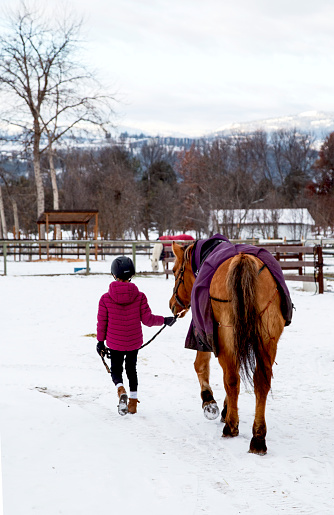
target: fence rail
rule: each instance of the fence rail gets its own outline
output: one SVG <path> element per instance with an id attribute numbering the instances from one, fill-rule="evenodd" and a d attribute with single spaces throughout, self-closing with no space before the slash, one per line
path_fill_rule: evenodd
<path id="1" fill-rule="evenodd" d="M 90 274 L 89 263 L 91 259 L 103 258 L 108 255 L 130 254 L 136 266 L 136 255 L 143 254 L 150 254 L 156 241 L 143 240 L 30 240 L 0 240 L 0 253 L 3 257 L 4 263 L 4 275 L 7 275 L 7 260 L 9 255 L 19 260 L 26 255 L 31 261 L 33 256 L 48 260 L 55 258 L 61 259 L 65 257 L 84 257 L 86 261 L 86 275 Z M 280 264 L 283 271 L 288 273 L 283 274 L 287 280 L 310 282 L 316 282 L 320 293 L 324 293 L 323 258 L 323 249 L 321 245 L 286 244 L 288 245 L 261 245 L 273 254 Z M 171 271 L 167 264 L 175 259 L 168 257 L 167 261 L 166 278 Z M 173 242 L 165 240 L 167 244 Z"/>
<path id="2" fill-rule="evenodd" d="M 320 294 L 324 293 L 323 258 L 322 245 L 305 246 L 301 244 L 283 245 L 266 245 L 256 245 L 265 248 L 274 255 L 276 259 L 279 263 L 283 271 L 285 280 L 309 282 L 314 282 L 318 285 L 318 289 Z M 170 256 L 172 246 L 165 246 L 166 257 L 163 259 L 165 267 L 166 280 L 171 273 L 173 271 L 169 268 L 169 264 L 174 262 L 174 258 Z M 297 273 L 284 273 L 287 271 L 296 271 Z"/>
<path id="3" fill-rule="evenodd" d="M 273 254 L 279 263 L 283 271 L 290 271 L 295 270 L 298 274 L 285 273 L 284 276 L 286 280 L 309 282 L 314 282 L 318 285 L 319 293 L 324 294 L 324 282 L 323 269 L 324 265 L 323 258 L 323 249 L 321 245 L 306 246 L 302 245 L 264 245 L 263 247 L 265 248 Z M 312 273 L 309 272 L 311 268 Z"/>
<path id="4" fill-rule="evenodd" d="M 38 256 L 40 260 L 44 258 L 48 260 L 56 258 L 61 259 L 68 257 L 76 258 L 85 257 L 86 261 L 86 274 L 89 275 L 89 262 L 92 257 L 96 260 L 100 257 L 102 259 L 108 255 L 131 254 L 135 265 L 136 261 L 136 254 L 150 254 L 152 247 L 156 242 L 145 240 L 136 241 L 132 240 L 35 240 L 0 240 L 0 257 L 2 254 L 4 261 L 4 275 L 7 275 L 7 261 L 9 256 L 13 256 L 15 260 L 20 260 L 26 255 L 31 261 L 33 256 Z"/>

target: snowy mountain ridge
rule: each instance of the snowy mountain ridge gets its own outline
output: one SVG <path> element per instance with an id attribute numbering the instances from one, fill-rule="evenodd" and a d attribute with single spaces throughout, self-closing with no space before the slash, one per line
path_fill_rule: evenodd
<path id="1" fill-rule="evenodd" d="M 267 132 L 273 132 L 282 129 L 295 129 L 305 132 L 309 132 L 315 135 L 317 139 L 326 137 L 326 135 L 334 130 L 334 112 L 329 112 L 312 110 L 303 112 L 295 115 L 289 115 L 243 122 L 236 122 L 222 125 L 212 132 L 207 133 L 203 133 L 201 137 L 196 138 L 176 131 L 168 132 L 164 131 L 153 134 L 148 134 L 147 131 L 121 125 L 116 127 L 112 131 L 112 135 L 118 137 L 125 132 L 128 137 L 132 137 L 142 135 L 149 137 L 173 138 L 210 139 L 214 137 L 224 136 L 238 132 L 245 133 L 251 133 L 257 130 L 263 130 Z"/>
<path id="2" fill-rule="evenodd" d="M 153 138 L 157 138 L 168 144 L 179 144 L 188 146 L 193 142 L 200 139 L 207 140 L 211 140 L 218 137 L 224 137 L 235 134 L 251 134 L 258 130 L 262 130 L 268 133 L 283 129 L 296 129 L 301 132 L 309 133 L 313 135 L 316 141 L 316 145 L 322 143 L 325 138 L 329 133 L 334 132 L 334 112 L 316 111 L 307 111 L 294 115 L 288 115 L 279 117 L 256 120 L 244 122 L 238 122 L 222 125 L 214 131 L 209 133 L 203 133 L 201 136 L 195 137 L 175 131 L 167 132 L 165 131 L 148 134 L 146 131 L 123 125 L 119 125 L 110 129 L 109 138 L 96 129 L 88 128 L 84 126 L 76 127 L 65 139 L 66 143 L 80 144 L 80 146 L 94 146 L 104 144 L 109 140 L 119 142 L 123 144 L 134 142 L 139 146 Z M 18 132 L 5 126 L 0 123 L 0 139 L 2 139 L 5 145 L 10 139 L 14 145 Z"/>
<path id="3" fill-rule="evenodd" d="M 328 134 L 334 130 L 334 112 L 314 111 L 306 111 L 299 114 L 265 119 L 255 121 L 227 124 L 220 127 L 209 136 L 214 137 L 228 135 L 236 132 L 251 133 L 257 130 L 263 130 L 266 132 L 272 132 L 283 129 L 295 129 L 305 132 L 311 132 L 317 139 L 319 138 L 323 139 Z"/>

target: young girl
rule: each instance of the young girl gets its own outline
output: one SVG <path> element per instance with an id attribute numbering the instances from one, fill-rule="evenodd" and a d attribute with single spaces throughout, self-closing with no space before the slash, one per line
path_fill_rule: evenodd
<path id="1" fill-rule="evenodd" d="M 138 350 L 143 343 L 143 337 L 141 323 L 147 326 L 160 326 L 164 324 L 171 326 L 175 321 L 175 317 L 165 317 L 152 314 L 144 293 L 140 292 L 136 285 L 130 282 L 135 272 L 134 264 L 129 257 L 122 256 L 115 259 L 111 265 L 111 273 L 116 280 L 110 284 L 109 289 L 100 299 L 97 318 L 97 352 L 104 357 L 106 350 L 104 343 L 105 339 L 110 353 L 111 363 L 111 377 L 117 389 L 119 400 L 118 411 L 121 416 L 129 413 L 136 414 L 138 401 L 137 394 L 138 379 L 137 374 L 137 358 Z M 122 378 L 124 361 L 130 389 L 129 402 Z"/>

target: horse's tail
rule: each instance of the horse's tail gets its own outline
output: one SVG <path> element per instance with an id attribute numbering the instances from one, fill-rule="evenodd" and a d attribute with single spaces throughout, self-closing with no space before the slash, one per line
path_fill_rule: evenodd
<path id="1" fill-rule="evenodd" d="M 268 382 L 263 359 L 263 354 L 266 354 L 263 346 L 261 317 L 258 305 L 256 291 L 256 284 L 258 276 L 258 270 L 255 262 L 249 255 L 240 253 L 233 258 L 228 271 L 226 280 L 229 298 L 231 300 L 232 316 L 232 320 L 235 354 L 240 367 L 240 373 L 243 379 L 253 382 L 252 376 L 257 365 L 262 373 L 266 382 Z"/>

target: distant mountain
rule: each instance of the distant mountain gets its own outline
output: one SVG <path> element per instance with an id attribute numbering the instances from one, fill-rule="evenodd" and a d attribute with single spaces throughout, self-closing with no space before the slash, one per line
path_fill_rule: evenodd
<path id="1" fill-rule="evenodd" d="M 170 140 L 185 139 L 189 141 L 194 141 L 198 139 L 209 139 L 226 136 L 237 133 L 249 134 L 257 130 L 263 130 L 269 133 L 282 129 L 296 129 L 302 132 L 312 133 L 318 141 L 322 141 L 330 132 L 334 132 L 334 112 L 311 111 L 307 111 L 296 115 L 278 117 L 251 121 L 249 122 L 239 122 L 223 125 L 211 133 L 203 134 L 202 138 L 197 138 L 178 133 L 162 134 L 148 134 L 136 129 L 119 126 L 114 131 L 113 136 L 118 138 L 122 135 L 130 139 L 139 137 L 139 133 L 143 139 L 160 137 L 164 141 Z"/>
<path id="2" fill-rule="evenodd" d="M 334 112 L 308 111 L 296 115 L 265 119 L 249 122 L 229 124 L 222 126 L 208 136 L 213 137 L 225 136 L 230 134 L 239 132 L 244 133 L 251 133 L 260 129 L 270 133 L 282 129 L 291 129 L 295 128 L 301 131 L 311 133 L 317 138 L 315 139 L 323 140 L 329 133 L 334 131 Z"/>
<path id="3" fill-rule="evenodd" d="M 259 129 L 269 133 L 282 129 L 295 129 L 313 134 L 315 138 L 315 147 L 319 147 L 329 133 L 334 131 L 334 112 L 308 111 L 295 115 L 278 117 L 246 122 L 241 122 L 223 125 L 213 132 L 205 134 L 198 138 L 175 132 L 170 134 L 162 133 L 151 134 L 136 128 L 120 125 L 112 129 L 109 134 L 102 134 L 96 129 L 89 127 L 89 131 L 83 127 L 76 127 L 61 143 L 71 146 L 80 146 L 84 148 L 102 146 L 114 142 L 128 147 L 139 148 L 153 139 L 159 139 L 163 144 L 181 148 L 188 148 L 195 142 L 199 140 L 211 140 L 217 137 L 224 137 L 237 133 L 250 134 Z M 11 151 L 20 147 L 16 141 L 16 134 L 0 123 L 0 152 Z"/>
<path id="4" fill-rule="evenodd" d="M 120 137 L 126 135 L 126 137 L 134 137 L 167 138 L 193 138 L 186 133 L 182 133 L 178 131 L 158 131 L 153 133 L 136 128 L 120 125 L 114 128 L 110 131 L 112 136 L 116 137 Z"/>

